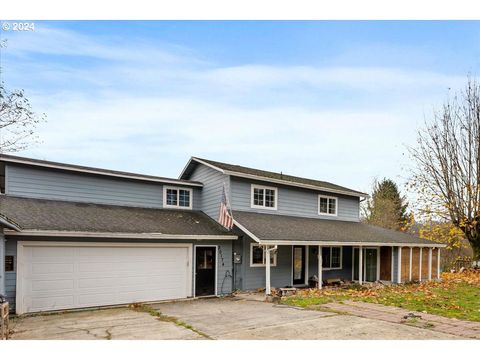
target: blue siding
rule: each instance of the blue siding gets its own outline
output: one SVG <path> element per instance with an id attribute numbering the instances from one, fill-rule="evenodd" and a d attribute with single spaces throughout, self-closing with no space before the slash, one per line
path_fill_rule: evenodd
<path id="1" fill-rule="evenodd" d="M 292 246 L 279 246 L 277 252 L 277 265 L 271 267 L 271 287 L 284 287 L 292 285 Z M 243 273 L 242 284 L 243 290 L 255 290 L 261 288 L 265 288 L 265 267 L 250 267 L 250 244 L 255 241 L 248 238 L 246 238 L 243 251 Z"/>
<path id="2" fill-rule="evenodd" d="M 334 196 L 338 198 L 338 216 L 323 216 L 318 214 L 318 196 L 320 192 L 311 190 L 277 185 L 276 184 L 247 180 L 233 177 L 230 179 L 231 187 L 231 202 L 233 210 L 258 212 L 263 213 L 272 213 L 281 215 L 285 215 L 323 219 L 351 221 L 359 221 L 360 202 L 358 197 L 355 197 L 333 194 L 322 193 L 324 194 Z M 278 199 L 277 210 L 268 210 L 251 208 L 251 183 L 262 185 L 273 186 L 278 188 Z"/>
<path id="3" fill-rule="evenodd" d="M 352 246 L 344 246 L 342 249 L 342 269 L 323 270 L 322 275 L 323 280 L 339 278 L 343 280 L 352 280 Z M 318 246 L 309 246 L 309 276 L 318 275 Z"/>
<path id="4" fill-rule="evenodd" d="M 4 272 L 5 266 L 4 262 L 5 256 L 5 239 L 3 233 L 0 233 L 0 294 L 5 295 L 5 270 Z"/>
<path id="5" fill-rule="evenodd" d="M 235 265 L 235 288 L 245 290 L 255 290 L 261 288 L 265 288 L 265 267 L 250 267 L 250 245 L 253 241 L 246 236 L 242 247 L 239 242 L 235 244 L 235 252 L 242 252 L 242 265 Z M 271 287 L 284 287 L 292 285 L 292 246 L 279 246 L 277 252 L 277 266 L 271 268 Z M 337 278 L 350 281 L 352 278 L 352 247 L 343 247 L 342 269 L 336 270 L 323 270 L 323 280 Z M 309 246 L 308 255 L 308 269 L 307 280 L 314 275 L 318 275 L 318 246 Z"/>
<path id="6" fill-rule="evenodd" d="M 27 166 L 6 164 L 6 193 L 10 195 L 37 198 L 97 203 L 118 205 L 160 208 L 163 206 L 163 184 L 158 184 L 132 180 L 112 178 L 88 174 L 68 172 L 51 169 L 44 169 Z M 198 209 L 199 205 L 196 201 L 200 193 L 199 189 L 194 189 L 193 196 L 193 208 Z"/>
<path id="7" fill-rule="evenodd" d="M 211 168 L 199 163 L 188 180 L 198 181 L 204 184 L 204 185 L 199 196 L 200 209 L 216 221 L 219 216 L 219 209 L 224 183 L 227 190 L 227 195 L 229 192 L 229 186 L 230 184 L 229 177 L 216 170 Z"/>
<path id="8" fill-rule="evenodd" d="M 16 290 L 16 280 L 17 258 L 17 241 L 13 240 L 7 240 L 5 244 L 5 255 L 14 255 L 14 271 L 10 272 L 5 272 L 5 294 L 10 305 L 11 312 L 15 310 Z"/>

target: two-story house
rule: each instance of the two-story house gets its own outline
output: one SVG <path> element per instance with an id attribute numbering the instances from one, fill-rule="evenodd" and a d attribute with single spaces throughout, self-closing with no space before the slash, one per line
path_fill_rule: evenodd
<path id="1" fill-rule="evenodd" d="M 325 279 L 337 278 L 361 282 L 383 280 L 394 282 L 431 279 L 439 276 L 440 245 L 406 234 L 362 224 L 359 220 L 359 207 L 366 194 L 326 182 L 301 178 L 196 158 L 191 158 L 178 179 L 122 172 L 5 155 L 0 156 L 0 294 L 5 294 L 17 314 L 45 311 L 230 294 L 234 290 L 251 290 L 262 288 L 292 286 L 306 286 L 314 276 L 319 287 Z M 218 223 L 221 201 L 226 196 L 234 221 L 233 229 L 226 229 Z"/>

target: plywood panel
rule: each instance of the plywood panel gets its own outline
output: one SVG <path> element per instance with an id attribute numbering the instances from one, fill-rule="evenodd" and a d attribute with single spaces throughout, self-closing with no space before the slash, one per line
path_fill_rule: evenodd
<path id="1" fill-rule="evenodd" d="M 428 280 L 428 264 L 429 252 L 429 248 L 423 248 L 422 253 L 422 281 L 424 280 Z"/>
<path id="2" fill-rule="evenodd" d="M 437 274 L 437 269 L 438 253 L 438 249 L 433 249 L 432 252 L 432 268 L 431 273 L 432 279 L 436 279 L 438 277 Z"/>
<path id="3" fill-rule="evenodd" d="M 409 281 L 409 276 L 410 256 L 410 248 L 408 247 L 404 247 L 402 248 L 401 259 L 401 282 L 405 282 Z"/>
<path id="4" fill-rule="evenodd" d="M 416 281 L 420 280 L 420 248 L 413 248 L 412 253 L 412 281 Z"/>
<path id="5" fill-rule="evenodd" d="M 380 279 L 382 280 L 391 281 L 391 275 L 392 277 L 391 271 L 392 251 L 391 247 L 381 247 L 380 252 Z"/>

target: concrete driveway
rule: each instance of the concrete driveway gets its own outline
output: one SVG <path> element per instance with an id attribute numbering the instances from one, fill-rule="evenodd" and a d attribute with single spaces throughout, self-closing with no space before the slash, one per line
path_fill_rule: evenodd
<path id="1" fill-rule="evenodd" d="M 153 305 L 153 307 L 163 313 L 177 318 L 214 339 L 265 339 L 272 340 L 295 339 L 420 339 L 460 339 L 460 337 L 399 324 L 347 315 L 341 315 L 337 313 L 312 310 L 307 310 L 251 300 L 234 298 L 235 299 L 209 299 L 186 302 L 180 302 L 166 303 Z"/>
<path id="2" fill-rule="evenodd" d="M 14 320 L 12 339 L 191 339 L 459 339 L 456 336 L 400 324 L 325 311 L 305 310 L 247 299 L 235 298 L 231 299 L 208 299 L 155 304 L 142 307 L 135 310 L 124 308 L 72 312 L 48 315 L 19 317 Z"/>
<path id="3" fill-rule="evenodd" d="M 12 321 L 13 333 L 10 339 L 19 340 L 101 340 L 120 339 L 124 340 L 135 339 L 143 340 L 198 339 L 204 339 L 200 335 L 184 327 L 179 326 L 169 321 L 160 321 L 154 316 L 147 313 L 124 308 L 91 310 L 38 316 L 29 316 L 17 318 Z"/>

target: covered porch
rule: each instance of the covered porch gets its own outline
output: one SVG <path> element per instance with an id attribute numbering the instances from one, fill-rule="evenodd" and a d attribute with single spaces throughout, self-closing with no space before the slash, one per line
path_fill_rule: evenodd
<path id="1" fill-rule="evenodd" d="M 343 282 L 355 282 L 359 284 L 381 281 L 388 283 L 402 283 L 412 281 L 426 281 L 440 278 L 440 249 L 439 245 L 399 246 L 388 244 L 353 244 L 349 245 L 333 244 L 315 244 L 314 240 L 306 244 L 296 241 L 291 241 L 289 245 L 282 241 L 279 245 L 270 240 L 268 245 L 260 243 L 255 246 L 261 247 L 264 253 L 265 271 L 265 287 L 267 295 L 271 294 L 272 284 L 272 277 L 276 276 L 276 272 L 286 272 L 277 263 L 277 253 L 291 251 L 291 280 L 288 286 L 301 288 L 306 287 L 322 287 L 339 280 Z"/>
<path id="2" fill-rule="evenodd" d="M 440 249 L 446 245 L 419 238 L 413 235 L 365 224 L 360 222 L 320 219 L 236 211 L 234 222 L 244 240 L 238 243 L 242 248 L 235 249 L 236 253 L 243 254 L 246 261 L 239 263 L 234 275 L 239 284 L 236 288 L 244 290 L 253 290 L 264 286 L 269 294 L 272 287 L 303 286 L 311 286 L 310 280 L 313 276 L 317 277 L 316 287 L 324 287 L 327 279 L 335 278 L 347 281 L 354 281 L 360 284 L 381 280 L 393 283 L 401 283 L 411 281 L 421 281 L 439 278 L 440 272 Z"/>

